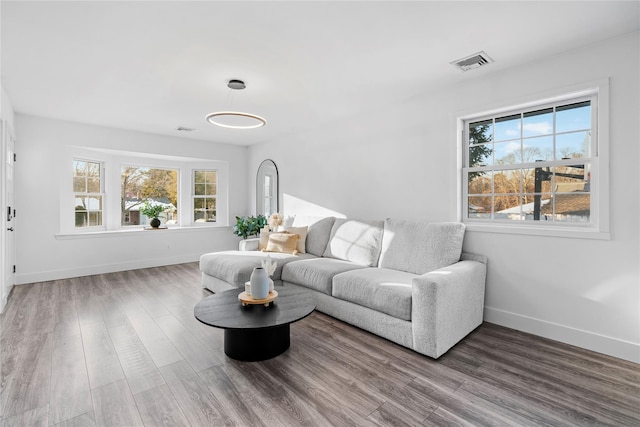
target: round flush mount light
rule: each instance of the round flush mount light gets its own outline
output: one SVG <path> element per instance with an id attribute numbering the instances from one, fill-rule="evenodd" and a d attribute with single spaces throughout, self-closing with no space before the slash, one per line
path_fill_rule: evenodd
<path id="1" fill-rule="evenodd" d="M 233 111 L 222 111 L 210 113 L 206 116 L 206 120 L 210 123 L 217 126 L 233 129 L 250 129 L 262 127 L 267 123 L 263 117 L 249 113 Z M 247 87 L 243 80 L 233 79 L 228 81 L 227 86 L 233 90 L 242 90 Z"/>

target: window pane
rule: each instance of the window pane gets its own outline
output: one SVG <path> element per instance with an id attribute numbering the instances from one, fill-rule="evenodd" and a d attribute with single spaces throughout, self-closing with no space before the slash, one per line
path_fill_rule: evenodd
<path id="1" fill-rule="evenodd" d="M 176 224 L 178 220 L 178 171 L 174 169 L 159 169 L 131 166 L 122 166 L 121 171 L 121 225 L 145 225 L 151 220 L 140 211 L 146 200 L 151 205 L 160 205 L 165 208 L 159 218 L 167 224 Z"/>
<path id="2" fill-rule="evenodd" d="M 545 206 L 551 202 L 551 193 L 543 193 L 541 194 L 524 194 L 522 200 L 522 209 L 525 220 L 534 220 L 538 221 L 553 220 L 547 216 L 542 212 Z"/>
<path id="3" fill-rule="evenodd" d="M 591 147 L 591 131 L 586 131 L 584 132 L 577 132 L 564 134 L 556 136 L 556 159 L 562 159 L 577 158 L 590 157 Z"/>
<path id="4" fill-rule="evenodd" d="M 530 168 L 522 170 L 523 188 L 524 192 L 529 193 L 551 192 L 553 174 L 551 168 Z M 536 187 L 536 181 L 538 181 L 538 185 Z"/>
<path id="5" fill-rule="evenodd" d="M 508 196 L 494 196 L 494 218 L 502 220 L 522 220 L 523 218 L 521 213 L 520 196 L 518 195 L 512 195 Z"/>
<path id="6" fill-rule="evenodd" d="M 520 170 L 505 170 L 503 171 L 498 171 L 494 172 L 494 191 L 496 194 L 500 194 L 519 193 L 520 189 Z"/>
<path id="7" fill-rule="evenodd" d="M 74 172 L 74 176 L 85 177 L 87 174 L 87 163 L 86 161 L 78 160 L 74 160 L 73 163 Z"/>
<path id="8" fill-rule="evenodd" d="M 89 178 L 87 181 L 87 191 L 91 193 L 99 193 L 100 191 L 100 179 L 98 178 Z"/>
<path id="9" fill-rule="evenodd" d="M 532 112 L 524 113 L 523 118 L 523 136 L 525 137 L 545 135 L 551 135 L 553 132 L 553 109 L 551 108 L 544 109 Z"/>
<path id="10" fill-rule="evenodd" d="M 557 133 L 570 131 L 591 129 L 591 110 L 590 101 L 582 102 L 559 107 L 556 110 L 556 131 Z"/>
<path id="11" fill-rule="evenodd" d="M 205 178 L 206 174 L 205 171 L 194 171 L 194 182 L 197 183 L 205 183 Z"/>
<path id="12" fill-rule="evenodd" d="M 494 146 L 495 153 L 494 154 L 495 164 L 499 165 L 520 163 L 522 161 L 521 150 L 521 140 L 513 141 L 495 143 Z"/>
<path id="13" fill-rule="evenodd" d="M 491 144 L 482 144 L 480 145 L 474 145 L 469 147 L 468 159 L 469 167 L 486 166 L 490 165 L 492 162 L 492 152 L 493 152 Z"/>
<path id="14" fill-rule="evenodd" d="M 544 206 L 543 213 L 553 218 L 554 221 L 569 222 L 590 222 L 590 193 L 582 193 L 580 194 L 556 194 L 553 198 L 553 203 Z"/>
<path id="15" fill-rule="evenodd" d="M 85 211 L 80 210 L 76 210 L 75 217 L 75 223 L 76 227 L 84 227 L 88 226 L 88 213 Z"/>
<path id="16" fill-rule="evenodd" d="M 209 183 L 216 183 L 217 181 L 217 176 L 216 171 L 205 171 L 206 182 Z"/>
<path id="17" fill-rule="evenodd" d="M 490 218 L 492 209 L 492 196 L 473 196 L 468 198 L 468 218 Z"/>
<path id="18" fill-rule="evenodd" d="M 87 190 L 86 182 L 86 178 L 84 177 L 74 177 L 73 180 L 73 191 L 76 192 L 86 192 Z"/>
<path id="19" fill-rule="evenodd" d="M 545 136 L 543 137 L 539 137 L 527 139 L 523 141 L 523 162 L 534 162 L 540 160 L 553 160 L 553 136 Z"/>
<path id="20" fill-rule="evenodd" d="M 206 184 L 202 183 L 203 184 L 196 184 L 198 183 L 194 184 L 195 195 L 206 195 Z"/>
<path id="21" fill-rule="evenodd" d="M 518 114 L 514 115 L 502 117 L 495 120 L 495 137 L 494 141 L 498 141 L 514 139 L 521 137 L 521 116 Z"/>
<path id="22" fill-rule="evenodd" d="M 484 143 L 491 142 L 493 137 L 493 124 L 492 120 L 487 120 L 483 121 L 470 123 L 469 128 L 469 144 L 479 144 Z"/>
<path id="23" fill-rule="evenodd" d="M 575 166 L 560 166 L 555 168 L 555 192 L 572 192 L 581 191 L 579 192 L 589 191 L 587 186 L 588 170 L 587 168 L 587 174 L 585 177 L 585 165 L 577 165 Z"/>
<path id="24" fill-rule="evenodd" d="M 493 172 L 475 172 L 469 173 L 468 194 L 491 194 L 492 190 Z"/>
<path id="25" fill-rule="evenodd" d="M 206 195 L 216 195 L 216 184 L 208 184 L 210 183 L 206 184 Z"/>

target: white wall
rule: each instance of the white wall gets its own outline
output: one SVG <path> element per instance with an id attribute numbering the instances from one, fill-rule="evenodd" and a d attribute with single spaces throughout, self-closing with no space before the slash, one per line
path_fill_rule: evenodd
<path id="1" fill-rule="evenodd" d="M 492 73 L 489 68 L 467 73 L 464 83 L 431 93 L 421 93 L 399 105 L 381 105 L 356 117 L 300 135 L 249 148 L 249 180 L 253 180 L 259 163 L 266 158 L 274 159 L 280 172 L 280 189 L 284 204 L 281 209 L 286 214 L 334 213 L 363 218 L 425 218 L 435 221 L 458 219 L 458 187 L 456 121 L 459 113 L 511 106 L 516 100 L 610 77 L 610 174 L 611 240 L 595 240 L 473 232 L 467 233 L 463 250 L 487 255 L 489 259 L 485 316 L 486 320 L 640 363 L 640 321 L 638 196 L 640 192 L 638 168 L 639 152 L 639 34 L 635 33 L 504 72 Z"/>
<path id="2" fill-rule="evenodd" d="M 237 248 L 238 239 L 229 227 L 110 233 L 88 237 L 57 236 L 60 232 L 60 183 L 58 177 L 65 174 L 60 172 L 70 167 L 67 146 L 73 146 L 153 153 L 163 155 L 227 161 L 229 170 L 229 217 L 247 213 L 246 195 L 247 183 L 247 148 L 204 141 L 197 141 L 67 122 L 17 114 L 16 123 L 18 161 L 16 166 L 17 248 L 17 283 L 26 283 L 184 262 L 196 261 L 201 254 L 212 251 Z"/>

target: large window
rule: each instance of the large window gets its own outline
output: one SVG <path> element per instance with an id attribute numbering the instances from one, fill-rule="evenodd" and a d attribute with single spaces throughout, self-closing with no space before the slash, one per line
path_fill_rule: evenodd
<path id="1" fill-rule="evenodd" d="M 595 196 L 592 184 L 596 170 L 593 163 L 597 162 L 597 95 L 592 95 L 501 113 L 464 120 L 463 209 L 463 218 L 469 222 L 527 222 L 531 224 L 573 224 L 592 225 Z"/>
<path id="2" fill-rule="evenodd" d="M 194 222 L 198 223 L 205 222 L 216 222 L 217 208 L 217 174 L 215 170 L 195 170 L 193 177 L 193 214 Z"/>
<path id="3" fill-rule="evenodd" d="M 98 162 L 77 159 L 73 159 L 73 189 L 75 204 L 75 228 L 98 227 L 103 226 L 103 204 L 104 200 L 103 183 L 102 164 Z"/>
<path id="4" fill-rule="evenodd" d="M 162 223 L 170 225 L 178 223 L 178 170 L 153 168 L 126 165 L 121 167 L 121 195 L 120 199 L 121 225 L 125 226 L 134 225 L 146 225 L 150 220 L 140 210 L 145 204 L 154 205 L 159 205 L 165 208 L 159 217 Z"/>
<path id="5" fill-rule="evenodd" d="M 228 162 L 218 160 L 99 149 L 84 147 L 68 147 L 64 170 L 65 179 L 60 191 L 60 238 L 68 235 L 74 238 L 90 238 L 104 233 L 143 232 L 156 214 L 160 220 L 162 228 L 172 228 L 171 234 L 185 232 L 190 228 L 218 228 L 229 226 L 228 187 L 229 167 Z"/>

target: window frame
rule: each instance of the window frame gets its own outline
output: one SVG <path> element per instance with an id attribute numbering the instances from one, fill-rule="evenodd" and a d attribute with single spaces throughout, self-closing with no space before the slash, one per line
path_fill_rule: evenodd
<path id="1" fill-rule="evenodd" d="M 218 222 L 218 169 L 203 169 L 193 168 L 191 171 L 191 209 L 192 215 L 191 219 L 192 225 L 214 224 Z M 195 200 L 200 198 L 203 199 L 211 198 L 215 198 L 216 202 L 216 207 L 215 211 L 216 221 L 211 221 L 197 222 L 195 215 Z M 202 195 L 197 195 L 195 190 L 196 184 L 195 177 L 197 172 L 214 172 L 216 176 L 216 192 L 213 196 L 208 194 Z"/>
<path id="2" fill-rule="evenodd" d="M 177 171 L 177 177 L 176 187 L 177 193 L 177 206 L 176 206 L 177 215 L 179 219 L 177 224 L 167 224 L 165 220 L 161 226 L 170 228 L 174 227 L 181 226 L 180 217 L 181 219 L 181 186 L 180 184 L 183 171 L 180 167 L 151 165 L 145 162 L 128 162 L 126 163 L 120 163 L 119 167 L 120 173 L 118 176 L 121 183 L 121 172 L 124 167 L 130 167 L 150 169 L 160 170 Z M 129 225 L 122 224 L 122 213 L 120 210 L 119 218 L 120 228 L 125 229 L 148 226 L 148 224 L 127 224 Z M 122 191 L 120 190 L 118 199 L 121 200 L 122 196 Z"/>
<path id="3" fill-rule="evenodd" d="M 99 196 L 101 199 L 101 210 L 88 210 L 86 211 L 88 215 L 92 212 L 100 212 L 101 218 L 101 224 L 93 226 L 89 225 L 81 227 L 77 226 L 74 218 L 74 230 L 89 232 L 105 229 L 106 217 L 105 170 L 104 163 L 100 160 L 90 159 L 83 156 L 74 156 L 72 160 L 72 166 L 76 162 L 81 162 L 97 164 L 99 165 L 99 179 L 100 191 L 97 193 L 88 191 L 88 185 L 86 192 L 78 192 L 73 189 L 74 178 L 76 177 L 72 167 L 72 180 L 71 180 L 73 207 L 73 213 L 76 214 L 75 207 L 76 207 L 75 200 L 80 197 L 84 197 Z M 88 175 L 86 175 L 84 179 L 88 179 Z"/>
<path id="4" fill-rule="evenodd" d="M 600 239 L 609 240 L 609 214 L 608 191 L 609 187 L 608 150 L 608 128 L 609 82 L 607 78 L 598 81 L 545 93 L 538 97 L 530 97 L 508 107 L 490 108 L 480 112 L 458 114 L 456 124 L 458 155 L 458 219 L 466 225 L 468 231 L 476 231 L 515 234 L 541 235 L 566 237 Z M 590 189 L 591 206 L 589 223 L 557 221 L 505 220 L 490 218 L 468 218 L 468 174 L 479 169 L 494 171 L 589 163 L 591 172 Z M 591 100 L 591 151 L 589 157 L 575 159 L 546 161 L 541 163 L 517 163 L 506 165 L 491 165 L 485 168 L 467 167 L 469 152 L 469 123 L 480 121 L 484 119 L 501 117 L 516 113 L 525 113 L 546 108 L 550 106 L 565 105 L 587 99 Z"/>

